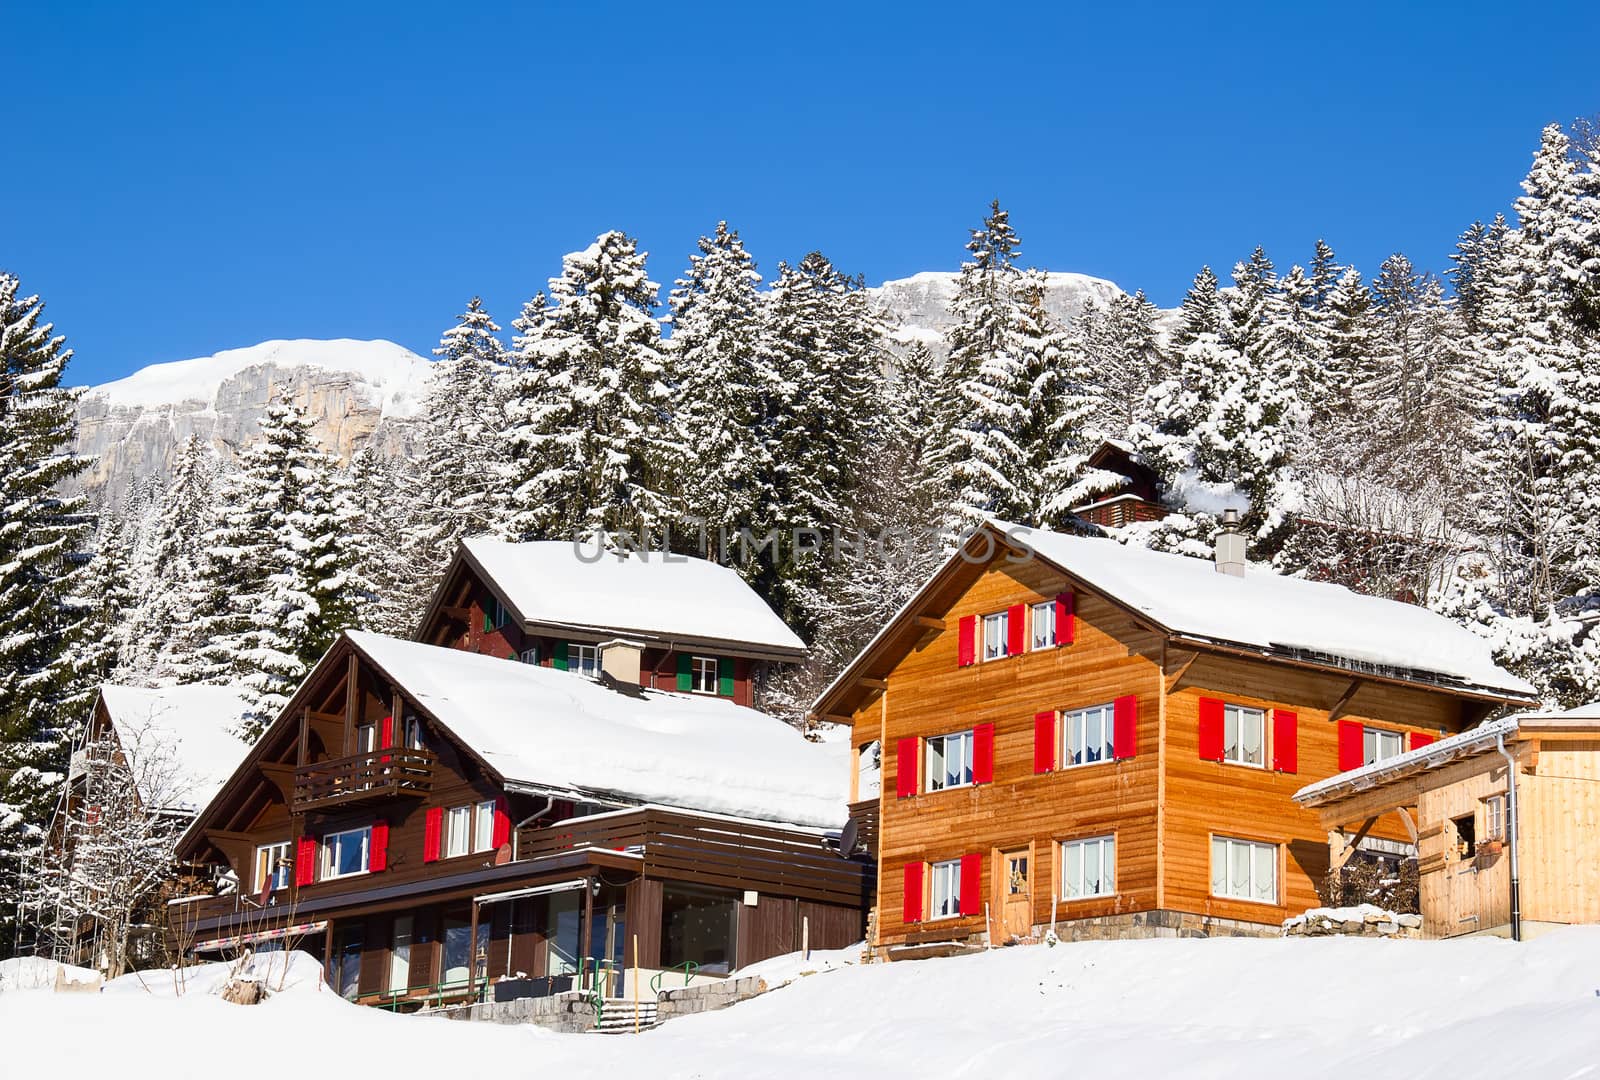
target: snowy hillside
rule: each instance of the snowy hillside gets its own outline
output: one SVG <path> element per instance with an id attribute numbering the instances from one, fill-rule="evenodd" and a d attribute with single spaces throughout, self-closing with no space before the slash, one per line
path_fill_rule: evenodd
<path id="1" fill-rule="evenodd" d="M 956 293 L 959 274 L 955 272 L 930 271 L 888 281 L 869 290 L 884 311 L 900 323 L 894 337 L 907 344 L 920 340 L 935 348 L 952 323 L 949 306 Z M 1074 318 L 1090 300 L 1106 302 L 1123 291 L 1110 281 L 1076 273 L 1055 272 L 1047 274 L 1046 308 L 1061 321 Z"/>
<path id="2" fill-rule="evenodd" d="M 428 360 L 387 340 L 300 340 L 270 341 L 209 356 L 154 364 L 122 379 L 87 389 L 78 404 L 78 452 L 93 458 L 92 468 L 80 481 L 81 488 L 120 504 L 132 483 L 144 477 L 166 474 L 174 448 L 192 433 L 201 436 L 227 459 L 254 438 L 265 406 L 273 398 L 287 393 L 307 408 L 315 422 L 314 433 L 324 447 L 344 459 L 370 441 L 393 453 L 404 448 L 406 422 L 416 415 L 432 369 Z"/>
<path id="3" fill-rule="evenodd" d="M 104 994 L 0 993 L 0 1029 L 10 1033 L 9 1060 L 78 1077 L 135 1080 L 210 1079 L 245 1046 L 276 1046 L 292 1031 L 292 1060 L 314 1063 L 315 1076 L 450 1076 L 465 1062 L 484 1075 L 566 1074 L 667 1077 L 1017 1077 L 1382 1078 L 1571 1077 L 1592 1074 L 1600 1055 L 1600 928 L 1577 928 L 1521 944 L 1489 938 L 1443 942 L 1358 939 L 1152 940 L 1011 948 L 965 958 L 847 968 L 801 977 L 795 984 L 731 1009 L 679 1019 L 640 1036 L 564 1035 L 524 1026 L 457 1023 L 353 1007 L 310 981 L 287 980 L 286 990 L 259 1007 L 229 1006 L 202 991 L 216 981 L 199 975 L 189 984 L 200 990 L 174 1001 L 159 974 L 146 987 L 121 979 Z"/>

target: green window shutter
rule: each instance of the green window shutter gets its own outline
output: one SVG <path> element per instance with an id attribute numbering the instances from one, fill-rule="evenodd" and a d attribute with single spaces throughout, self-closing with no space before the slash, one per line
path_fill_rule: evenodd
<path id="1" fill-rule="evenodd" d="M 732 697 L 735 692 L 734 688 L 735 662 L 733 658 L 724 657 L 718 659 L 718 671 L 719 681 L 718 692 L 720 696 Z"/>
<path id="2" fill-rule="evenodd" d="M 483 625 L 483 631 L 486 635 L 494 630 L 493 617 L 492 611 L 487 608 L 484 610 Z"/>
<path id="3" fill-rule="evenodd" d="M 677 689 L 682 692 L 689 692 L 693 689 L 692 680 L 692 655 L 681 651 L 677 657 Z"/>
<path id="4" fill-rule="evenodd" d="M 564 641 L 555 641 L 552 653 L 552 665 L 555 669 L 563 671 L 568 670 L 568 643 Z"/>

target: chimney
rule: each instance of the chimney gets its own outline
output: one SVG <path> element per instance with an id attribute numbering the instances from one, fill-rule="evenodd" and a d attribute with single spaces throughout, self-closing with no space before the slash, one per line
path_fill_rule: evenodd
<path id="1" fill-rule="evenodd" d="M 1246 566 L 1246 539 L 1239 529 L 1239 511 L 1230 508 L 1223 511 L 1221 519 L 1221 529 L 1215 541 L 1215 568 L 1217 572 L 1243 578 Z"/>
<path id="2" fill-rule="evenodd" d="M 643 643 L 624 639 L 616 639 L 600 644 L 600 672 L 622 686 L 639 687 L 640 681 Z"/>

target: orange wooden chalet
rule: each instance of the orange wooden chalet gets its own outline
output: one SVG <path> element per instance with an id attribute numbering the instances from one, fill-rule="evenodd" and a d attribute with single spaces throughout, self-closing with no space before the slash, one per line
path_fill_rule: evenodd
<path id="1" fill-rule="evenodd" d="M 1487 642 L 1430 611 L 1245 566 L 1242 536 L 1225 530 L 1214 562 L 992 522 L 942 567 L 817 700 L 812 715 L 853 729 L 852 815 L 875 842 L 880 876 L 872 944 L 888 957 L 1057 934 L 1063 937 L 1264 933 L 1318 902 L 1317 887 L 1329 870 L 1329 839 L 1317 815 L 1292 800 L 1306 782 L 1402 752 L 1532 698 L 1532 687 L 1493 664 Z M 1399 813 L 1386 814 L 1350 842 L 1364 857 L 1392 859 L 1414 854 L 1415 832 Z"/>
<path id="2" fill-rule="evenodd" d="M 472 537 L 460 545 L 414 634 L 415 640 L 593 676 L 599 673 L 601 646 L 619 638 L 641 645 L 638 685 L 723 696 L 741 705 L 752 705 L 756 686 L 774 666 L 801 662 L 807 653 L 804 644 L 734 570 L 703 559 L 675 554 L 616 554 L 574 541 L 508 542 Z"/>

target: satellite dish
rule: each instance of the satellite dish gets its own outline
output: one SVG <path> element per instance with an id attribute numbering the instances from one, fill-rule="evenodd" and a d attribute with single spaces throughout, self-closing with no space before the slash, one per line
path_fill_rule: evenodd
<path id="1" fill-rule="evenodd" d="M 503 843 L 497 848 L 494 858 L 494 866 L 500 866 L 505 865 L 511 861 L 511 847 L 509 843 Z"/>
<path id="2" fill-rule="evenodd" d="M 848 857 L 855 852 L 858 840 L 858 821 L 854 818 L 848 819 L 840 833 L 839 840 L 839 854 L 843 857 Z"/>

